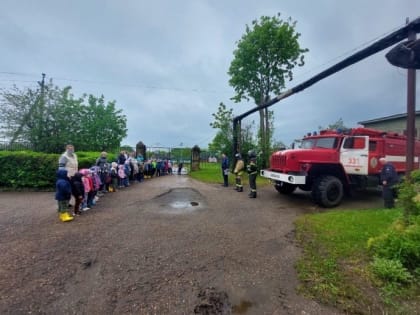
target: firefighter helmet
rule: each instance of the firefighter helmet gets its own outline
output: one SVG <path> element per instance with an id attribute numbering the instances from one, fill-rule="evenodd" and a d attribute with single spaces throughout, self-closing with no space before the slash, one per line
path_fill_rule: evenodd
<path id="1" fill-rule="evenodd" d="M 254 150 L 249 150 L 248 153 L 248 157 L 251 159 L 255 159 L 256 158 L 256 154 Z"/>

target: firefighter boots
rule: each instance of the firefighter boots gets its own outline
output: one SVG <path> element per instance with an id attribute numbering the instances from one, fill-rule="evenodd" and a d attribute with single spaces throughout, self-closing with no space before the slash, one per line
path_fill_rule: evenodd
<path id="1" fill-rule="evenodd" d="M 253 191 L 249 194 L 249 198 L 256 198 L 257 196 L 257 195 L 256 191 Z"/>

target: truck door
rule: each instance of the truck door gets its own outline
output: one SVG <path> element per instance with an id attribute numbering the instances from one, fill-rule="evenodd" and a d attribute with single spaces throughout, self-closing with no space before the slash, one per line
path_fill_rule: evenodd
<path id="1" fill-rule="evenodd" d="M 340 150 L 340 161 L 344 168 L 347 174 L 364 175 L 368 175 L 368 145 L 369 141 L 368 136 L 346 136 L 343 140 Z"/>

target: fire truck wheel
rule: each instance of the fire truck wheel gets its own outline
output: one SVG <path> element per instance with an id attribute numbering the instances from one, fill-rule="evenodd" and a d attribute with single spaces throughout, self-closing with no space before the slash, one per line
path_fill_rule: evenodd
<path id="1" fill-rule="evenodd" d="M 294 191 L 297 187 L 296 185 L 288 184 L 290 183 L 281 182 L 277 182 L 275 186 L 276 190 L 281 193 L 284 194 L 290 194 L 294 192 Z"/>
<path id="2" fill-rule="evenodd" d="M 315 183 L 312 193 L 315 202 L 324 207 L 334 207 L 338 205 L 341 201 L 343 197 L 343 186 L 341 181 L 337 177 L 333 176 L 323 176 L 318 179 Z"/>

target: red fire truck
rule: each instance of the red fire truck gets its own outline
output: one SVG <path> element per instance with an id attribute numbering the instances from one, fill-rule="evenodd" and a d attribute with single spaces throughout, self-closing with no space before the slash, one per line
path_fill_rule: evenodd
<path id="1" fill-rule="evenodd" d="M 271 157 L 269 169 L 261 170 L 261 176 L 268 178 L 273 182 L 277 191 L 283 194 L 290 194 L 297 188 L 306 191 L 311 191 L 313 200 L 318 204 L 324 207 L 333 207 L 339 205 L 345 193 L 349 193 L 354 188 L 365 188 L 380 185 L 379 177 L 381 166 L 378 161 L 381 157 L 385 157 L 387 161 L 392 162 L 401 177 L 406 171 L 406 137 L 400 134 L 385 132 L 367 128 L 354 128 L 346 130 L 323 130 L 318 134 L 309 134 L 303 138 L 300 148 L 274 152 Z M 419 168 L 420 141 L 416 141 L 415 148 L 414 168 Z"/>

